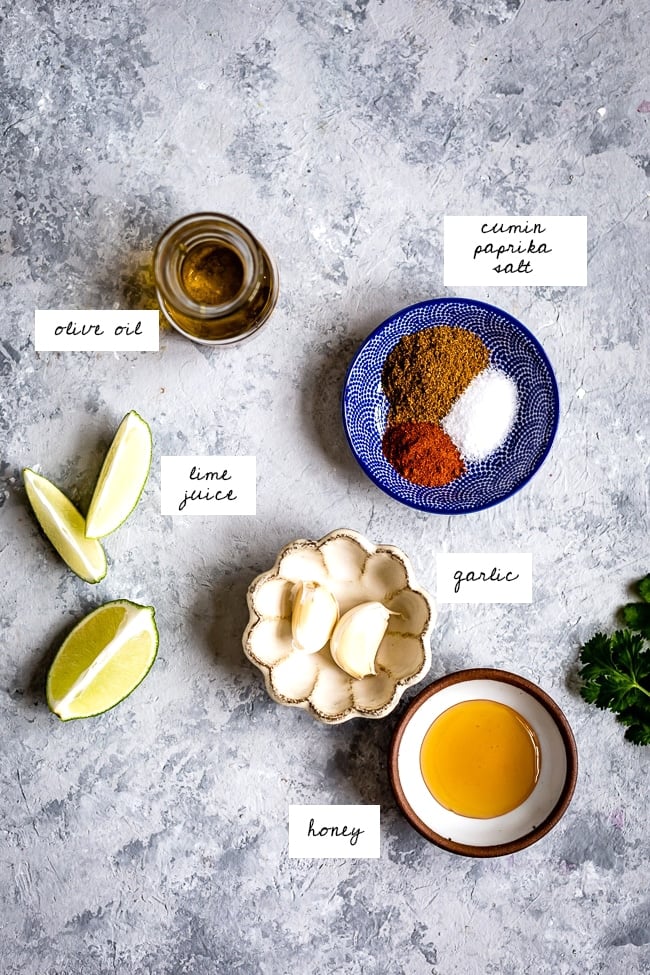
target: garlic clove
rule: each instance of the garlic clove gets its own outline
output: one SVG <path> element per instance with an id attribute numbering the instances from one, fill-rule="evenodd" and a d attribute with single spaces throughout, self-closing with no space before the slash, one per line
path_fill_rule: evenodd
<path id="1" fill-rule="evenodd" d="M 330 637 L 339 617 L 338 603 L 332 593 L 324 586 L 315 582 L 299 582 L 294 586 L 293 593 L 292 624 L 292 644 L 295 649 L 305 653 L 316 653 L 325 646 Z"/>
<path id="2" fill-rule="evenodd" d="M 366 602 L 354 607 L 344 614 L 335 626 L 330 641 L 330 649 L 333 660 L 338 666 L 352 677 L 357 679 L 376 674 L 375 662 L 379 647 L 386 631 L 391 613 L 381 602 Z"/>

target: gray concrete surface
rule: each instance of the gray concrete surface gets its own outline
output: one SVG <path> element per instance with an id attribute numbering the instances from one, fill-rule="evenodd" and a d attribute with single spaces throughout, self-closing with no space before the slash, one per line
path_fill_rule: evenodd
<path id="1" fill-rule="evenodd" d="M 349 975 L 498 975 L 650 972 L 648 750 L 627 745 L 611 716 L 586 707 L 576 692 L 578 646 L 598 628 L 610 628 L 632 581 L 647 571 L 648 172 L 647 0 L 489 0 L 475 4 L 446 0 L 140 3 L 27 0 L 3 5 L 0 395 L 1 838 L 1 971 L 8 975 L 345 973 Z M 536 681 L 556 698 L 573 724 L 582 763 L 577 792 L 566 818 L 543 842 L 515 856 L 490 862 L 455 858 L 427 844 L 397 812 L 388 783 L 385 759 L 394 719 L 329 728 L 271 702 L 240 648 L 247 584 L 292 537 L 316 537 L 343 525 L 406 550 L 423 585 L 434 591 L 436 551 L 532 550 L 535 562 L 534 605 L 445 609 L 434 637 L 431 678 L 460 667 L 487 664 L 513 669 Z M 354 348 L 376 324 L 402 305 L 447 292 L 442 283 L 442 216 L 490 212 L 589 216 L 589 287 L 465 290 L 511 311 L 539 337 L 556 369 L 562 402 L 559 436 L 543 469 L 521 493 L 497 508 L 458 519 L 422 515 L 392 502 L 366 480 L 347 449 L 339 418 L 339 390 Z M 159 354 L 34 353 L 34 308 L 151 307 L 150 253 L 155 238 L 172 219 L 199 208 L 229 212 L 254 229 L 279 261 L 282 292 L 273 320 L 253 342 L 221 352 L 207 351 L 164 329 Z M 128 523 L 106 542 L 111 570 L 98 587 L 72 576 L 40 536 L 21 487 L 20 467 L 37 464 L 84 506 L 116 423 L 132 407 L 152 422 L 156 459 L 145 497 Z M 155 605 L 161 632 L 160 658 L 144 684 L 122 706 L 95 720 L 62 725 L 47 711 L 42 687 L 48 663 L 64 635 L 90 608 L 117 596 Z M 258 517 L 228 520 L 165 518 L 159 514 L 159 456 L 184 453 L 257 455 Z M 292 861 L 287 858 L 287 809 L 293 802 L 381 803 L 382 855 L 379 861 Z"/>

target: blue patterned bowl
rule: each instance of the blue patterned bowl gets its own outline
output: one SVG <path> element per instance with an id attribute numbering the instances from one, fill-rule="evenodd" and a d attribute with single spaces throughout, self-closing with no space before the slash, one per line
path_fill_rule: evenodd
<path id="1" fill-rule="evenodd" d="M 504 311 L 485 303 L 465 298 L 439 298 L 413 305 L 394 314 L 374 330 L 362 344 L 348 370 L 342 398 L 343 423 L 351 449 L 365 473 L 387 494 L 410 507 L 433 513 L 454 514 L 474 512 L 502 502 L 522 487 L 536 473 L 549 451 L 558 426 L 559 404 L 557 384 L 550 364 L 539 342 L 522 324 Z M 403 335 L 442 324 L 468 329 L 478 335 L 490 350 L 491 364 L 507 373 L 517 385 L 519 407 L 514 426 L 503 445 L 482 462 L 468 463 L 465 473 L 448 485 L 435 488 L 416 485 L 403 478 L 388 462 L 382 452 L 382 438 L 386 427 L 389 407 L 381 385 L 382 368 L 388 354 Z"/>

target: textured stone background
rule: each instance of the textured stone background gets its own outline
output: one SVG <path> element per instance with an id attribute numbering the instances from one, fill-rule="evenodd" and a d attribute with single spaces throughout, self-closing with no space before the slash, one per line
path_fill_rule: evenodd
<path id="1" fill-rule="evenodd" d="M 156 973 L 487 975 L 650 972 L 648 750 L 627 745 L 612 717 L 582 704 L 574 680 L 578 647 L 596 628 L 610 628 L 632 581 L 647 571 L 648 177 L 650 170 L 647 57 L 648 0 L 481 0 L 375 0 L 262 2 L 25 0 L 2 9 L 2 326 L 0 330 L 1 777 L 0 919 L 3 974 Z M 436 551 L 533 551 L 536 595 L 532 606 L 446 609 L 434 634 L 432 678 L 466 665 L 498 665 L 526 674 L 557 698 L 574 727 L 581 759 L 579 786 L 566 818 L 544 841 L 517 856 L 488 862 L 456 858 L 425 843 L 397 812 L 387 780 L 386 752 L 395 719 L 322 728 L 304 713 L 276 707 L 240 650 L 247 584 L 292 537 L 317 537 L 341 525 L 400 546 L 412 557 L 421 584 L 434 591 Z M 442 216 L 487 213 L 588 214 L 590 283 L 586 289 L 466 289 L 518 316 L 540 338 L 557 372 L 562 404 L 560 432 L 543 470 L 519 495 L 495 509 L 458 519 L 425 516 L 394 503 L 364 478 L 344 443 L 338 405 L 344 372 L 356 346 L 377 323 L 403 305 L 442 293 Z M 152 243 L 171 219 L 198 209 L 224 210 L 249 224 L 279 260 L 283 292 L 274 318 L 252 343 L 213 353 L 164 330 L 159 354 L 35 354 L 32 340 L 34 307 L 143 307 L 152 305 L 149 265 Z M 131 407 L 152 421 L 156 454 L 256 454 L 259 474 L 257 518 L 168 519 L 159 515 L 159 464 L 132 519 L 106 543 L 111 563 L 107 580 L 92 588 L 70 574 L 39 534 L 21 486 L 20 467 L 37 464 L 84 506 L 114 427 Z M 98 719 L 64 725 L 44 705 L 43 676 L 61 638 L 90 608 L 117 596 L 155 604 L 161 633 L 160 657 L 146 682 L 120 707 Z M 293 802 L 381 802 L 383 855 L 379 861 L 292 861 L 287 858 L 287 806 Z"/>

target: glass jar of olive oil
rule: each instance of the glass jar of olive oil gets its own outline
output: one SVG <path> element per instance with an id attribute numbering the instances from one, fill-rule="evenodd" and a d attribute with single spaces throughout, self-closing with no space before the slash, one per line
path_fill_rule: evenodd
<path id="1" fill-rule="evenodd" d="M 158 300 L 163 313 L 172 326 L 191 340 L 205 344 L 227 344 L 239 341 L 257 332 L 273 311 L 278 297 L 278 277 L 276 267 L 266 250 L 242 224 L 227 215 L 205 212 L 184 217 L 169 227 L 159 239 L 154 252 L 154 275 Z"/>

